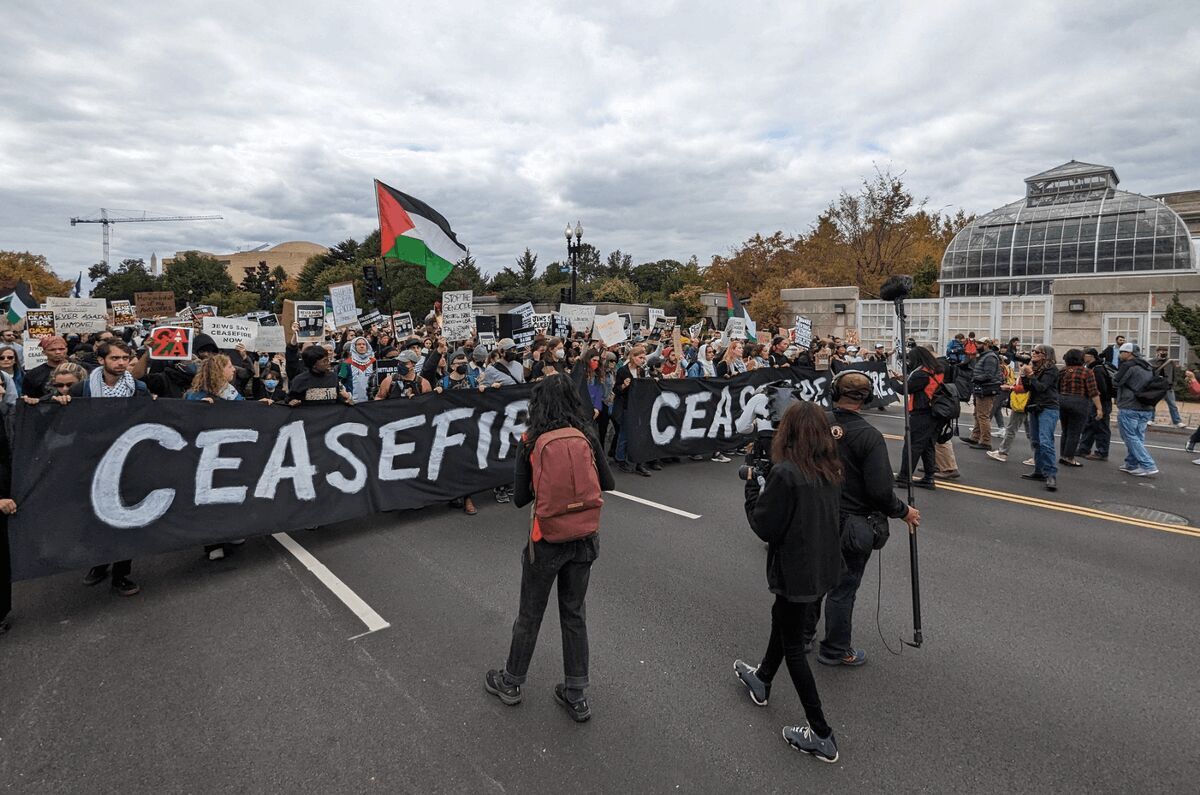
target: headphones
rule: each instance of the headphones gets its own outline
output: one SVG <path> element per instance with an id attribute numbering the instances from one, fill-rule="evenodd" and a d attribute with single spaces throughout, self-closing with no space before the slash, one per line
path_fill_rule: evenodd
<path id="1" fill-rule="evenodd" d="M 842 379 L 851 374 L 857 374 L 866 377 L 862 371 L 851 369 L 846 369 L 836 374 L 833 378 L 830 385 L 830 395 L 833 402 L 841 400 L 843 396 L 841 385 Z M 861 400 L 865 400 L 870 397 L 869 387 L 867 394 L 861 396 Z"/>

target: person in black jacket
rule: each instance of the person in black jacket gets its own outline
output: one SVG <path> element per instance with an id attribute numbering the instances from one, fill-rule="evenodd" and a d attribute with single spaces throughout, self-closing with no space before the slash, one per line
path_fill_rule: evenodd
<path id="1" fill-rule="evenodd" d="M 1099 393 L 1102 411 L 1100 416 L 1091 418 L 1086 424 L 1080 437 L 1079 451 L 1086 459 L 1096 461 L 1105 461 L 1108 457 L 1111 438 L 1111 416 L 1114 394 L 1111 376 L 1095 347 L 1084 349 L 1084 363 L 1093 373 Z"/>
<path id="2" fill-rule="evenodd" d="M 891 466 L 885 441 L 880 431 L 865 420 L 860 413 L 862 406 L 872 395 L 872 382 L 863 374 L 850 371 L 840 374 L 830 396 L 836 401 L 829 418 L 844 472 L 841 496 L 842 538 L 855 543 L 843 543 L 842 552 L 845 565 L 837 585 L 826 597 L 825 636 L 820 645 L 817 660 L 826 665 L 860 666 L 866 662 L 866 651 L 852 646 L 852 620 L 856 594 L 878 535 L 885 535 L 888 518 L 902 518 L 914 531 L 920 520 L 920 512 L 896 497 L 891 486 Z M 812 649 L 823 602 L 818 600 L 809 607 L 804 633 L 805 651 Z"/>
<path id="3" fill-rule="evenodd" d="M 1055 435 L 1060 413 L 1058 385 L 1059 374 L 1054 347 L 1047 345 L 1036 345 L 1032 352 L 1032 362 L 1021 367 L 1021 383 L 1030 396 L 1026 409 L 1030 424 L 1029 430 L 1035 463 L 1034 472 L 1020 475 L 1024 479 L 1042 481 L 1048 491 L 1056 491 L 1057 461 Z"/>
<path id="4" fill-rule="evenodd" d="M 0 425 L 0 637 L 7 633 L 10 626 L 8 618 L 12 605 L 10 550 L 8 542 L 8 516 L 16 512 L 18 506 L 11 498 L 11 452 L 10 443 L 6 430 Z"/>
<path id="5" fill-rule="evenodd" d="M 509 654 L 504 668 L 489 670 L 485 676 L 485 689 L 510 707 L 519 703 L 550 591 L 557 580 L 558 608 L 563 646 L 564 683 L 555 686 L 555 699 L 577 723 L 586 721 L 592 715 L 583 691 L 588 687 L 589 654 L 585 602 L 592 564 L 598 556 L 598 532 L 566 543 L 550 543 L 543 538 L 534 518 L 527 546 L 522 546 L 522 574 L 519 611 L 514 626 Z M 565 375 L 554 374 L 538 382 L 531 395 L 528 430 L 517 445 L 512 503 L 520 509 L 534 501 L 532 453 L 542 433 L 572 427 L 582 432 L 590 444 L 601 491 L 612 491 L 616 484 L 575 382 Z"/>
<path id="6" fill-rule="evenodd" d="M 808 725 L 784 727 L 782 733 L 787 743 L 828 763 L 838 760 L 837 742 L 824 715 L 816 683 L 805 656 L 803 635 L 808 609 L 837 584 L 842 568 L 839 513 L 843 475 L 841 462 L 825 412 L 814 402 L 798 401 L 786 411 L 773 438 L 771 454 L 772 467 L 768 476 L 750 479 L 746 486 L 746 514 L 752 530 L 768 544 L 767 567 L 768 589 L 775 595 L 768 648 L 756 669 L 741 660 L 734 661 L 735 674 L 745 684 L 755 705 L 766 706 L 773 678 L 784 661 L 804 709 Z"/>
<path id="7" fill-rule="evenodd" d="M 910 476 L 910 467 L 920 460 L 924 470 L 923 478 L 913 484 L 932 490 L 936 487 L 933 475 L 936 471 L 935 443 L 939 428 L 932 414 L 932 397 L 945 380 L 942 366 L 927 348 L 916 346 L 909 351 L 908 410 L 910 421 L 910 432 L 903 449 L 900 469 L 895 479 L 896 485 L 907 486 Z"/>
<path id="8" fill-rule="evenodd" d="M 645 366 L 647 357 L 646 348 L 642 345 L 635 345 L 629 352 L 628 360 L 616 371 L 612 417 L 618 427 L 615 457 L 619 469 L 624 472 L 632 472 L 649 478 L 652 474 L 644 464 L 631 465 L 627 460 L 627 424 L 624 417 L 628 402 L 628 395 L 634 379 L 646 377 Z"/>

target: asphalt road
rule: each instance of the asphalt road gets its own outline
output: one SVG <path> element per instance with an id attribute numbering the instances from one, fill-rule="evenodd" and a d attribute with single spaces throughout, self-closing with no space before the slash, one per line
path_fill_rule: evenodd
<path id="1" fill-rule="evenodd" d="M 503 664 L 516 607 L 527 513 L 483 499 L 475 518 L 441 508 L 376 517 L 292 536 L 391 626 L 369 634 L 358 616 L 274 539 L 256 537 L 226 561 L 209 563 L 197 549 L 134 562 L 143 594 L 127 600 L 79 583 L 80 572 L 16 585 L 13 631 L 0 642 L 0 788 L 23 792 L 403 791 L 408 792 L 784 792 L 805 788 L 880 791 L 1193 791 L 1200 776 L 1200 639 L 1200 532 L 1088 513 L 1122 504 L 1180 515 L 1200 529 L 1196 468 L 1181 450 L 1155 450 L 1163 475 L 1143 481 L 1116 472 L 1117 460 L 1063 473 L 1056 495 L 1018 479 L 1020 454 L 1001 465 L 963 447 L 958 451 L 963 485 L 916 494 L 926 520 L 919 535 L 925 644 L 892 654 L 911 633 L 907 539 L 896 522 L 891 543 L 869 565 L 856 609 L 855 642 L 869 653 L 868 665 L 855 670 L 814 667 L 826 711 L 841 743 L 840 763 L 827 766 L 791 750 L 778 735 L 781 726 L 804 721 L 798 700 L 782 670 L 768 708 L 753 707 L 731 672 L 734 657 L 758 660 L 770 631 L 763 548 L 746 526 L 733 464 L 684 462 L 648 479 L 621 474 L 619 491 L 699 515 L 695 520 L 616 496 L 609 498 L 588 603 L 592 655 L 591 722 L 576 726 L 551 700 L 562 666 L 556 611 L 551 599 L 522 705 L 507 708 L 482 690 L 483 672 Z M 886 433 L 899 432 L 894 417 L 871 416 Z"/>

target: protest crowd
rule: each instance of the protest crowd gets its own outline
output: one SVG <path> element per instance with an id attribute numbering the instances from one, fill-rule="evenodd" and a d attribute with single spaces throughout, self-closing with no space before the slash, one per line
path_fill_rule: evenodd
<path id="1" fill-rule="evenodd" d="M 877 430 L 851 432 L 863 461 L 843 457 L 845 474 L 826 435 L 831 421 L 850 429 L 870 426 L 856 414 L 863 407 L 885 410 L 867 385 L 833 392 L 833 411 L 788 415 L 784 425 L 810 453 L 776 450 L 778 462 L 793 461 L 785 486 L 826 507 L 805 531 L 827 558 L 799 594 L 776 573 L 770 587 L 777 597 L 767 658 L 756 669 L 739 660 L 736 671 L 756 703 L 765 703 L 774 671 L 785 659 L 809 717 L 809 727 L 793 727 L 787 741 L 829 762 L 838 757 L 804 655 L 812 649 L 822 595 L 828 593 L 827 638 L 820 645 L 818 661 L 832 665 L 861 665 L 866 654 L 849 643 L 849 612 L 872 546 L 854 556 L 838 552 L 838 485 L 843 477 L 858 479 L 840 486 L 844 517 L 846 499 L 859 501 L 854 515 L 903 518 L 915 527 L 917 512 L 891 495 L 893 484 L 936 488 L 936 481 L 960 476 L 953 439 L 1005 463 L 1021 430 L 1030 442 L 1024 477 L 1056 490 L 1061 469 L 1109 459 L 1113 410 L 1127 452 L 1119 469 L 1135 477 L 1153 477 L 1159 469 L 1143 443 L 1157 403 L 1166 399 L 1176 425 L 1182 424 L 1170 385 L 1178 365 L 1161 349 L 1147 359 L 1137 345 L 1119 337 L 1104 348 L 1071 349 L 1060 355 L 1051 347 L 958 334 L 939 356 L 909 339 L 903 351 L 812 333 L 811 328 L 748 329 L 744 318 L 733 318 L 724 331 L 704 321 L 685 329 L 667 317 L 641 329 L 596 316 L 582 323 L 563 314 L 515 319 L 504 337 L 498 328 L 448 333 L 439 303 L 419 324 L 399 315 L 345 328 L 330 325 L 324 311 L 257 319 L 280 330 L 243 340 L 203 333 L 220 327 L 221 318 L 184 316 L 84 333 L 49 333 L 32 340 L 8 328 L 0 339 L 0 405 L 6 426 L 0 458 L 0 514 L 20 511 L 12 496 L 11 430 L 18 402 L 52 411 L 81 399 L 120 398 L 138 401 L 251 402 L 267 413 L 280 407 L 339 406 L 554 383 L 554 389 L 534 390 L 533 426 L 580 429 L 594 449 L 601 489 L 613 488 L 608 462 L 620 473 L 648 478 L 668 466 L 729 462 L 749 449 L 741 442 L 715 446 L 709 451 L 639 460 L 631 455 L 630 394 L 638 380 L 724 382 L 756 371 L 876 369 L 899 395 L 906 369 L 911 430 L 898 470 L 892 468 Z M 517 703 L 540 617 L 525 613 L 526 584 L 508 668 L 488 671 L 487 689 L 506 703 Z M 523 577 L 547 593 L 556 574 L 575 584 L 578 614 L 561 616 L 580 632 L 587 571 L 596 549 L 573 537 L 569 554 L 554 554 L 553 573 Z M 747 517 L 763 539 L 774 545 L 787 529 L 772 527 L 770 507 L 784 486 L 758 494 L 765 481 L 748 487 Z M 526 505 L 534 498 L 527 467 L 531 448 L 521 447 L 513 480 L 484 492 L 494 502 Z M 586 641 L 557 698 L 576 720 L 586 720 Z M 88 587 L 107 581 L 121 597 L 138 594 L 131 559 L 94 566 L 81 580 Z M 471 517 L 480 511 L 480 492 L 459 494 L 449 505 Z M 233 553 L 240 539 L 209 543 L 203 553 L 214 563 Z M 1187 372 L 1188 389 L 1200 393 L 1194 373 Z M 33 345 L 42 363 L 26 368 Z M 10 611 L 11 593 L 0 606 L 0 620 Z M 794 606 L 816 599 L 816 613 Z M 1186 443 L 1190 451 L 1200 439 L 1199 430 Z"/>

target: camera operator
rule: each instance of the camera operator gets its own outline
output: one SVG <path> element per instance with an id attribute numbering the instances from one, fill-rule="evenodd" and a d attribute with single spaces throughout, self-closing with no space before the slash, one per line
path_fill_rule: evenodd
<path id="1" fill-rule="evenodd" d="M 872 550 L 881 548 L 888 538 L 887 518 L 903 518 L 912 533 L 920 522 L 920 512 L 895 497 L 888 452 L 881 432 L 865 420 L 859 412 L 873 392 L 869 378 L 859 371 L 847 370 L 835 376 L 831 388 L 832 407 L 830 422 L 844 471 L 840 505 L 842 549 L 845 566 L 837 586 L 828 593 L 825 620 L 825 638 L 821 641 L 817 661 L 827 665 L 859 666 L 866 662 L 866 651 L 851 646 L 852 617 L 856 594 Z M 806 649 L 811 649 L 821 611 L 821 602 L 820 598 L 810 605 L 804 635 Z"/>

